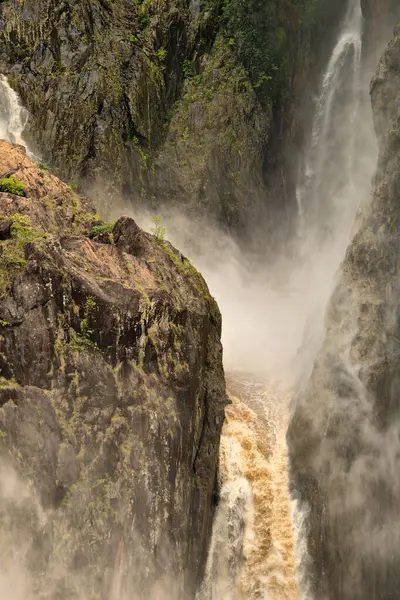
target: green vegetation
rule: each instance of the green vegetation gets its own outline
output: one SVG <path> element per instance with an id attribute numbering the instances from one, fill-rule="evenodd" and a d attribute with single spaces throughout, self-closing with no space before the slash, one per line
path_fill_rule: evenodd
<path id="1" fill-rule="evenodd" d="M 260 85 L 263 80 L 271 79 L 273 73 L 277 71 L 279 62 L 275 38 L 275 32 L 277 28 L 275 2 L 259 3 L 256 8 L 250 9 L 248 0 L 223 0 L 223 22 L 227 38 L 227 44 L 232 45 L 234 40 L 239 57 L 248 70 L 253 84 Z"/>
<path id="2" fill-rule="evenodd" d="M 43 170 L 44 171 L 50 171 L 50 167 L 44 163 L 40 162 L 38 164 L 39 168 Z"/>
<path id="3" fill-rule="evenodd" d="M 9 217 L 12 223 L 11 228 L 11 238 L 0 243 L 0 295 L 6 291 L 9 281 L 23 269 L 24 269 L 27 263 L 25 256 L 25 249 L 28 243 L 34 243 L 40 246 L 47 237 L 47 234 L 32 228 L 28 216 L 17 213 Z"/>
<path id="4" fill-rule="evenodd" d="M 83 310 L 84 317 L 80 321 L 80 332 L 78 332 L 74 329 L 70 327 L 69 334 L 69 340 L 67 343 L 63 343 L 61 347 L 75 351 L 81 352 L 89 348 L 99 350 L 98 345 L 91 338 L 95 330 L 91 328 L 89 324 L 90 317 L 97 309 L 96 297 L 89 295 L 86 298 Z M 80 310 L 79 306 L 75 304 L 74 309 L 75 314 Z"/>
<path id="5" fill-rule="evenodd" d="M 163 241 L 165 236 L 166 230 L 165 226 L 162 225 L 162 216 L 158 215 L 157 215 L 152 218 L 152 222 L 153 222 L 155 226 L 153 227 L 152 232 L 157 241 Z"/>
<path id="6" fill-rule="evenodd" d="M 147 167 L 149 161 L 151 157 L 151 153 L 144 150 L 143 149 L 140 145 L 138 138 L 135 136 L 132 141 L 135 149 L 139 155 L 144 167 Z"/>
<path id="7" fill-rule="evenodd" d="M 158 59 L 161 63 L 164 63 L 166 59 L 167 55 L 167 52 L 165 48 L 164 47 L 160 47 L 162 48 L 159 48 L 156 54 Z"/>
<path id="8" fill-rule="evenodd" d="M 147 27 L 150 21 L 150 17 L 147 12 L 142 12 L 139 16 L 139 27 L 140 31 L 144 31 Z"/>
<path id="9" fill-rule="evenodd" d="M 221 19 L 226 45 L 234 49 L 238 57 L 247 70 L 254 88 L 260 91 L 260 99 L 272 106 L 287 93 L 289 82 L 295 59 L 306 60 L 313 40 L 317 38 L 321 31 L 326 31 L 326 20 L 334 16 L 330 0 L 271 0 L 267 2 L 253 2 L 249 0 L 223 0 Z M 293 52 L 296 47 L 291 45 L 291 40 L 301 40 L 301 45 Z"/>
<path id="10" fill-rule="evenodd" d="M 193 75 L 192 61 L 185 59 L 183 62 L 182 69 L 184 78 L 186 79 L 192 77 Z"/>
<path id="11" fill-rule="evenodd" d="M 97 308 L 96 299 L 92 296 L 87 296 L 85 303 L 84 310 L 84 317 L 80 323 L 81 335 L 83 338 L 84 343 L 91 345 L 97 348 L 97 345 L 90 339 L 94 332 L 94 330 L 89 328 L 89 320 L 90 316 Z"/>
<path id="12" fill-rule="evenodd" d="M 19 196 L 26 197 L 26 186 L 20 181 L 16 179 L 12 174 L 9 178 L 0 179 L 0 192 L 5 192 L 13 194 Z"/>
<path id="13" fill-rule="evenodd" d="M 107 233 L 111 234 L 113 231 L 115 225 L 115 221 L 111 222 L 104 222 L 100 224 L 96 225 L 93 226 L 90 231 L 90 235 L 96 238 L 105 233 Z"/>

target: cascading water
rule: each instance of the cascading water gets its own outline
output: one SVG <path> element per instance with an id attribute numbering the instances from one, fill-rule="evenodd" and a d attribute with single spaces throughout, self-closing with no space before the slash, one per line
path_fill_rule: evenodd
<path id="1" fill-rule="evenodd" d="M 202 598 L 217 600 L 289 599 L 310 598 L 306 573 L 309 560 L 304 542 L 304 527 L 305 515 L 300 513 L 296 501 L 289 508 L 285 432 L 287 420 L 284 408 L 302 380 L 307 379 L 323 338 L 325 310 L 334 288 L 336 271 L 343 259 L 354 229 L 357 212 L 370 195 L 370 184 L 376 161 L 376 149 L 369 103 L 365 101 L 369 89 L 363 84 L 362 61 L 362 35 L 363 23 L 360 0 L 350 0 L 339 35 L 321 82 L 309 145 L 305 154 L 304 167 L 297 193 L 299 215 L 297 260 L 283 269 L 288 278 L 282 296 L 283 311 L 280 305 L 276 316 L 296 314 L 304 333 L 302 341 L 294 333 L 287 343 L 286 370 L 290 375 L 282 384 L 283 390 L 266 393 L 268 385 L 258 394 L 263 403 L 263 410 L 245 413 L 244 404 L 253 409 L 254 395 L 250 392 L 252 377 L 246 377 L 242 406 L 235 403 L 228 411 L 222 439 L 221 466 L 222 501 L 218 511 Z M 225 518 L 244 523 L 242 540 L 231 549 L 228 535 L 223 542 L 224 528 L 220 522 Z M 234 501 L 240 485 L 243 490 L 247 480 L 251 491 L 240 506 L 242 510 L 227 512 L 227 504 Z M 257 459 L 252 457 L 261 427 L 268 449 L 258 447 Z M 233 554 L 236 585 L 225 587 Z M 275 306 L 268 306 L 269 293 L 263 317 L 273 323 Z M 273 377 L 281 377 L 281 373 L 272 373 L 266 358 L 265 371 Z M 238 453 L 240 467 L 232 478 L 232 460 L 238 465 Z M 281 406 L 279 415 L 266 407 Z M 223 297 L 216 295 L 224 314 Z M 263 520 L 260 513 L 269 511 L 269 516 Z M 282 322 L 282 336 L 286 333 L 286 324 Z M 240 565 L 239 576 L 237 572 L 238 557 Z M 293 365 L 297 374 L 293 378 Z M 270 330 L 277 329 L 274 323 Z"/>
<path id="2" fill-rule="evenodd" d="M 298 190 L 298 202 L 301 209 L 302 219 L 301 233 L 306 243 L 303 252 L 308 253 L 310 244 L 315 244 L 314 235 L 320 244 L 322 240 L 330 242 L 330 237 L 337 237 L 339 221 L 344 230 L 343 235 L 349 236 L 358 203 L 353 200 L 354 195 L 361 196 L 358 190 L 359 176 L 359 160 L 358 143 L 360 127 L 365 128 L 360 119 L 360 109 L 362 96 L 361 79 L 362 30 L 363 19 L 359 0 L 350 0 L 340 35 L 323 76 L 313 124 L 310 145 L 305 157 L 304 174 Z"/>
<path id="3" fill-rule="evenodd" d="M 281 390 L 270 390 L 264 382 L 252 383 L 240 377 L 230 379 L 228 386 L 239 398 L 232 395 L 232 405 L 227 409 L 220 454 L 220 475 L 221 497 L 215 520 L 205 579 L 199 600 L 252 600 L 267 598 L 271 600 L 296 600 L 295 564 L 291 525 L 291 512 L 288 493 L 286 445 L 282 432 L 279 402 L 286 404 Z"/>
<path id="4" fill-rule="evenodd" d="M 12 89 L 4 75 L 0 75 L 0 138 L 5 139 L 17 144 L 24 146 L 28 153 L 31 154 L 23 137 L 23 133 L 27 123 L 28 113 L 22 105 L 16 92 Z"/>
<path id="5" fill-rule="evenodd" d="M 308 597 L 305 573 L 308 560 L 302 537 L 303 517 L 293 503 L 294 520 L 288 492 L 287 454 L 284 436 L 287 419 L 286 409 L 293 386 L 293 378 L 279 386 L 257 383 L 252 375 L 231 378 L 230 385 L 235 402 L 228 408 L 221 446 L 220 468 L 221 488 L 204 582 L 198 600 L 294 600 Z M 280 325 L 294 324 L 293 313 L 299 330 L 305 328 L 304 341 L 297 358 L 298 375 L 306 377 L 312 365 L 321 340 L 325 307 L 333 289 L 335 273 L 344 256 L 358 207 L 369 195 L 370 181 L 376 158 L 375 151 L 358 151 L 366 139 L 373 139 L 371 117 L 363 113 L 363 94 L 368 94 L 362 83 L 362 18 L 359 0 L 350 0 L 338 40 L 322 78 L 309 147 L 305 153 L 304 170 L 298 189 L 299 233 L 298 261 L 286 271 L 288 282 L 282 298 L 278 293 L 264 295 L 267 301 L 257 316 L 259 327 L 261 318 L 271 326 L 268 332 L 276 353 Z M 0 135 L 25 146 L 22 135 L 26 121 L 26 114 L 5 78 L 0 77 Z M 222 260 L 223 273 L 216 273 L 214 249 L 209 266 L 197 261 L 221 307 L 226 328 L 238 334 L 240 312 L 236 312 L 232 327 L 228 316 L 237 295 L 227 293 L 227 273 Z M 291 335 L 286 352 L 279 352 L 281 359 L 289 369 L 300 342 L 296 332 L 284 328 L 282 337 Z M 120 574 L 122 567 L 117 565 L 111 600 L 124 598 Z M 250 303 L 252 295 L 265 299 L 250 288 L 242 304 Z M 271 296 L 279 299 L 279 314 L 273 311 Z M 191 251 L 177 236 L 176 245 L 191 255 Z M 219 278 L 225 287 L 220 294 L 217 287 Z M 123 562 L 122 545 L 117 560 Z M 247 319 L 242 319 L 246 330 L 250 328 Z M 271 372 L 267 357 L 264 370 Z M 253 330 L 252 344 L 259 333 Z M 21 600 L 26 600 L 26 594 L 21 592 Z M 285 323 L 279 322 L 283 314 Z"/>
<path id="6" fill-rule="evenodd" d="M 299 210 L 299 240 L 298 255 L 303 266 L 301 275 L 318 285 L 310 284 L 313 300 L 310 304 L 310 314 L 306 316 L 305 336 L 298 355 L 299 364 L 298 372 L 305 377 L 309 374 L 318 348 L 322 340 L 324 312 L 335 286 L 335 275 L 354 232 L 357 213 L 370 196 L 371 179 L 375 168 L 377 153 L 367 86 L 363 84 L 362 41 L 363 19 L 359 0 L 350 0 L 339 37 L 322 78 L 312 129 L 310 144 L 305 156 L 303 174 L 300 178 L 297 194 Z"/>

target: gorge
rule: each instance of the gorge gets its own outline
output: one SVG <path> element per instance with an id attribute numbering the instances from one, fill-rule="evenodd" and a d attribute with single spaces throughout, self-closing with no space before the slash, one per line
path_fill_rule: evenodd
<path id="1" fill-rule="evenodd" d="M 399 588 L 398 473 L 398 217 L 400 53 L 400 5 L 394 0 L 303 1 L 290 0 L 201 2 L 146 0 L 142 2 L 6 0 L 0 4 L 0 532 L 0 597 L 9 600 L 300 600 L 389 600 L 397 597 Z"/>

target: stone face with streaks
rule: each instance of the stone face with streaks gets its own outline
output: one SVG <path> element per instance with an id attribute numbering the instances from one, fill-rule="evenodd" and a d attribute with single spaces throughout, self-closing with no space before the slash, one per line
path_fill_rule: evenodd
<path id="1" fill-rule="evenodd" d="M 346 0 L 271 0 L 259 3 L 248 0 L 147 0 L 136 2 L 129 0 L 6 0 L 0 3 L 0 71 L 8 74 L 10 83 L 31 113 L 27 134 L 39 146 L 38 152 L 63 178 L 75 181 L 103 200 L 109 209 L 122 202 L 140 204 L 153 210 L 165 205 L 214 218 L 234 231 L 248 229 L 251 238 L 257 227 L 271 235 L 295 201 L 297 154 L 303 147 L 305 132 L 303 113 L 309 112 L 320 69 L 324 67 L 332 38 L 345 9 Z"/>
<path id="2" fill-rule="evenodd" d="M 349 248 L 342 269 L 339 283 L 332 298 L 326 319 L 326 335 L 309 382 L 298 398 L 288 433 L 291 468 L 292 490 L 304 515 L 306 526 L 304 534 L 309 556 L 304 562 L 313 594 L 325 600 L 388 600 L 397 597 L 400 586 L 400 489 L 398 473 L 400 450 L 400 372 L 399 368 L 400 330 L 400 279 L 399 275 L 400 239 L 400 107 L 399 100 L 400 32 L 398 28 L 379 65 L 371 87 L 375 124 L 380 146 L 380 154 L 371 204 L 362 217 L 359 230 Z"/>
<path id="3" fill-rule="evenodd" d="M 22 148 L 0 140 L 0 174 L 13 171 L 16 179 L 24 184 L 26 197 L 0 192 L 0 436 L 1 468 L 15 470 L 31 491 L 21 506 L 12 499 L 11 513 L 22 511 L 24 518 L 10 519 L 10 499 L 1 503 L 0 516 L 10 542 L 8 559 L 15 560 L 20 533 L 26 546 L 24 563 L 41 598 L 75 598 L 78 590 L 88 598 L 110 598 L 117 573 L 122 587 L 132 593 L 150 588 L 159 576 L 169 573 L 178 593 L 189 592 L 202 573 L 211 527 L 219 445 L 226 399 L 220 338 L 222 317 L 203 279 L 187 259 L 168 244 L 140 230 L 133 220 L 122 217 L 114 226 L 102 223 L 87 201 L 29 159 Z M 6 497 L 6 474 L 0 483 L 0 497 Z"/>

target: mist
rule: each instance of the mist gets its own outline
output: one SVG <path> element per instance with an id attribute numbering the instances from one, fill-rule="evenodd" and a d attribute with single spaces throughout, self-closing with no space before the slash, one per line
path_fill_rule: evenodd
<path id="1" fill-rule="evenodd" d="M 358 1 L 351 1 L 338 39 L 315 99 L 316 115 L 304 154 L 303 171 L 299 179 L 297 201 L 290 215 L 296 234 L 274 253 L 266 240 L 261 239 L 257 247 L 266 249 L 257 255 L 250 254 L 228 234 L 209 221 L 188 216 L 165 206 L 158 210 L 166 227 L 166 238 L 191 260 L 204 277 L 221 310 L 223 322 L 224 363 L 233 402 L 223 437 L 221 459 L 221 503 L 216 515 L 206 584 L 215 591 L 205 597 L 227 600 L 232 592 L 227 565 L 234 559 L 235 580 L 249 583 L 246 600 L 254 598 L 249 579 L 256 579 L 260 586 L 267 581 L 279 582 L 277 600 L 294 598 L 293 583 L 288 575 L 294 559 L 290 554 L 283 560 L 282 539 L 291 529 L 291 518 L 284 500 L 287 484 L 287 459 L 284 439 L 289 405 L 295 405 L 298 391 L 308 382 L 332 316 L 327 311 L 342 274 L 341 267 L 348 246 L 369 206 L 371 182 L 377 156 L 371 113 L 361 58 L 362 20 Z M 63 557 L 49 565 L 39 590 L 27 564 L 40 563 L 46 553 L 41 547 L 33 548 L 32 541 L 52 522 L 51 549 L 68 551 L 69 524 L 61 508 L 55 513 L 44 510 L 35 495 L 11 469 L 0 473 L 1 523 L 1 553 L 6 547 L 7 553 L 0 565 L 0 596 L 12 600 L 61 599 L 67 593 L 77 600 L 96 599 L 93 583 L 100 574 L 91 568 L 82 567 L 82 575 L 73 581 Z M 296 499 L 294 509 L 294 525 L 299 593 L 308 598 L 307 573 L 309 562 L 305 540 L 309 506 L 300 507 Z M 142 561 L 134 568 L 113 569 L 110 600 L 138 600 L 144 596 L 140 586 L 140 570 L 152 567 Z M 111 221 L 123 214 L 133 217 L 146 231 L 153 231 L 152 214 L 127 204 L 107 206 L 104 199 L 102 217 Z M 349 502 L 362 507 L 364 490 L 363 482 L 370 465 L 369 461 L 355 463 Z M 172 599 L 180 596 L 168 573 L 148 593 L 151 600 Z M 258 533 L 254 524 L 254 499 L 267 503 L 272 498 L 280 499 L 273 514 L 265 511 L 264 531 Z M 355 320 L 334 343 L 331 354 L 347 355 L 357 325 Z M 394 463 L 398 442 L 393 442 L 393 456 L 379 455 L 380 466 L 394 476 Z M 323 470 L 325 460 L 330 464 L 331 450 L 328 440 L 315 460 L 315 469 Z M 274 544 L 264 563 L 260 558 L 262 535 L 271 535 Z M 342 486 L 332 487 L 332 506 L 340 510 Z M 352 315 L 352 294 L 343 294 L 342 309 Z M 321 404 L 321 414 L 316 411 L 314 422 L 316 429 L 325 423 L 325 411 Z M 372 443 L 376 438 L 366 419 L 364 434 Z M 257 549 L 258 553 L 247 552 L 247 563 L 242 571 L 243 548 Z M 281 476 L 274 495 L 271 491 L 278 471 L 278 458 Z M 10 136 L 9 130 L 0 119 L 0 136 Z M 232 390 L 240 386 L 242 397 L 235 400 Z M 375 546 L 385 533 L 377 531 Z M 357 369 L 353 369 L 354 380 L 359 382 Z M 15 141 L 22 121 L 13 132 Z M 16 520 L 8 516 L 16 511 L 19 516 Z M 271 525 L 271 519 L 276 518 L 276 530 Z M 352 397 L 344 410 L 351 408 Z M 368 399 L 363 405 L 368 414 Z"/>
<path id="2" fill-rule="evenodd" d="M 272 381 L 285 381 L 289 388 L 307 378 L 324 335 L 324 317 L 328 303 L 340 275 L 339 269 L 347 248 L 361 221 L 363 212 L 370 204 L 372 179 L 377 159 L 377 147 L 368 92 L 370 73 L 365 73 L 361 56 L 363 23 L 358 0 L 351 0 L 340 35 L 322 78 L 321 85 L 315 98 L 315 117 L 302 160 L 303 170 L 298 180 L 297 205 L 292 207 L 288 223 L 282 223 L 282 230 L 292 230 L 296 233 L 273 252 L 267 239 L 258 239 L 259 254 L 250 254 L 228 234 L 206 219 L 190 217 L 165 205 L 158 210 L 166 227 L 166 238 L 189 258 L 202 274 L 219 305 L 223 319 L 224 364 L 227 371 L 261 375 Z M 108 220 L 116 219 L 122 213 L 132 217 L 148 232 L 154 229 L 151 213 L 122 204 L 111 207 L 102 202 Z"/>

